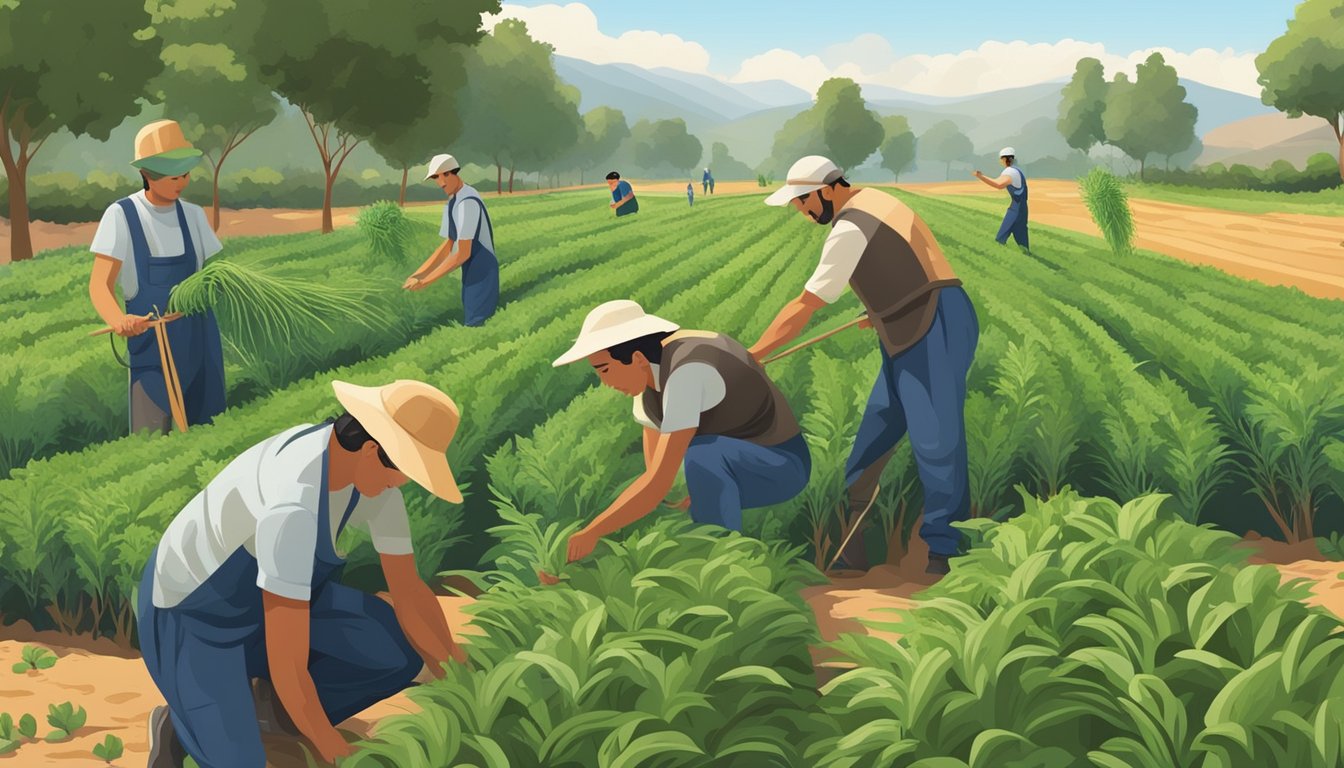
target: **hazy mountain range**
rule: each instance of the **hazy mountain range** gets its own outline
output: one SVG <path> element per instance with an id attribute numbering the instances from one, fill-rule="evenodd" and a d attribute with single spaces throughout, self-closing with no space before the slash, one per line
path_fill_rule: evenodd
<path id="1" fill-rule="evenodd" d="M 666 69 L 649 70 L 626 64 L 597 64 L 557 55 L 555 62 L 559 76 L 582 91 L 581 111 L 608 105 L 622 110 L 631 124 L 641 119 L 683 118 L 708 153 L 713 142 L 725 142 L 734 157 L 754 167 L 769 155 L 775 133 L 785 121 L 811 104 L 811 94 L 783 81 L 728 83 L 706 76 Z M 1069 149 L 1055 128 L 1063 81 L 958 98 L 944 98 L 908 93 L 884 86 L 862 86 L 871 108 L 883 115 L 904 114 L 918 135 L 939 120 L 951 119 L 971 138 L 976 150 L 991 160 L 1001 146 L 1012 143 L 1023 159 L 1066 155 Z M 35 163 L 33 172 L 68 171 L 83 175 L 94 168 L 124 172 L 136 127 L 161 115 L 160 108 L 151 108 L 117 129 L 107 143 L 56 136 Z M 231 159 L 225 172 L 253 167 L 316 168 L 316 151 L 299 115 L 290 108 L 278 121 L 254 135 Z M 1201 137 L 1225 125 L 1275 112 L 1254 98 L 1183 79 L 1190 101 L 1200 110 L 1196 131 Z M 385 175 L 391 170 L 368 147 L 361 147 L 346 164 L 352 174 Z M 1255 158 L 1275 159 L 1275 145 L 1255 148 Z"/>

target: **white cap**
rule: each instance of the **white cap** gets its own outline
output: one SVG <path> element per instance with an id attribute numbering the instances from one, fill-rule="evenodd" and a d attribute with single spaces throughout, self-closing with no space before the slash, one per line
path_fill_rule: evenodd
<path id="1" fill-rule="evenodd" d="M 1016 154 L 1014 148 L 1010 147 L 1006 147 L 1001 150 L 999 157 L 1004 157 L 1015 156 Z"/>
<path id="2" fill-rule="evenodd" d="M 432 176 L 447 171 L 459 169 L 460 165 L 454 156 L 450 154 L 438 154 L 432 158 L 427 167 L 425 178 L 427 180 Z"/>
<path id="3" fill-rule="evenodd" d="M 842 177 L 843 173 L 832 161 L 822 156 L 812 155 L 800 159 L 791 166 L 786 179 L 786 185 L 769 196 L 765 201 L 767 205 L 780 206 L 788 204 L 792 199 L 814 191 Z"/>
<path id="4" fill-rule="evenodd" d="M 554 368 L 572 363 L 614 346 L 656 333 L 677 331 L 680 327 L 676 324 L 646 313 L 637 302 L 626 300 L 615 300 L 603 304 L 594 309 L 587 315 L 575 344 L 552 364 Z"/>

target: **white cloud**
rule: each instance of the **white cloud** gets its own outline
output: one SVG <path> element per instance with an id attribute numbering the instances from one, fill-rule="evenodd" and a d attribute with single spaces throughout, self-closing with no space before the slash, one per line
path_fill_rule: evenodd
<path id="1" fill-rule="evenodd" d="M 955 53 L 933 55 L 914 53 L 900 55 L 886 38 L 874 33 L 863 33 L 851 40 L 810 54 L 775 48 L 742 61 L 735 73 L 727 77 L 710 71 L 710 52 L 703 46 L 675 35 L 646 30 L 631 30 L 614 37 L 601 31 L 596 14 L 586 5 L 578 2 L 527 7 L 505 3 L 500 14 L 483 18 L 487 30 L 506 17 L 525 21 L 533 37 L 554 45 L 557 54 L 600 64 L 627 63 L 646 68 L 667 68 L 705 75 L 732 82 L 783 80 L 812 93 L 827 77 L 847 77 L 863 84 L 881 85 L 919 94 L 956 97 L 1070 78 L 1080 57 L 1093 57 L 1103 62 L 1109 78 L 1121 70 L 1133 77 L 1136 65 L 1158 50 L 1182 77 L 1251 96 L 1260 95 L 1253 54 L 1204 48 L 1185 53 L 1162 47 L 1125 53 L 1109 53 L 1103 44 L 1067 39 L 1052 43 L 986 41 L 976 48 Z"/>
<path id="2" fill-rule="evenodd" d="M 1069 78 L 1080 58 L 1094 57 L 1103 62 L 1109 75 L 1122 70 L 1133 76 L 1136 66 L 1157 50 L 1183 77 L 1224 89 L 1255 96 L 1261 91 L 1256 83 L 1255 54 L 1201 49 L 1188 53 L 1165 49 L 1150 49 L 1119 55 L 1108 52 L 1102 44 L 1067 39 L 1054 43 L 1039 43 L 987 41 L 975 49 L 952 54 L 898 56 L 886 40 L 874 34 L 863 34 L 846 44 L 829 47 L 818 57 L 777 49 L 747 61 L 731 80 L 741 82 L 778 78 L 811 91 L 826 77 L 848 77 L 860 83 L 882 85 L 914 93 L 943 96 L 963 96 Z"/>
<path id="3" fill-rule="evenodd" d="M 708 74 L 710 55 L 704 47 L 674 35 L 642 30 L 630 30 L 616 37 L 605 34 L 599 29 L 597 17 L 589 7 L 581 3 L 572 3 L 564 5 L 544 5 L 532 7 L 504 4 L 499 15 L 482 17 L 484 26 L 489 31 L 502 19 L 518 19 L 526 23 L 533 38 L 550 43 L 558 55 L 576 58 L 599 64 L 626 63 L 646 68 L 664 67 L 695 73 Z"/>

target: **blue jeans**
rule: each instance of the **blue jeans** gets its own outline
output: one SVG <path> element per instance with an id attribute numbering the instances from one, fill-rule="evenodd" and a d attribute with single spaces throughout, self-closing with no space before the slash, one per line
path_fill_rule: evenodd
<path id="1" fill-rule="evenodd" d="M 742 510 L 767 506 L 787 501 L 800 493 L 806 486 L 810 476 L 811 460 L 805 439 L 801 434 L 779 445 L 767 447 L 736 438 L 710 435 L 694 437 L 684 459 L 685 477 L 691 501 L 690 516 L 697 524 L 713 524 L 737 531 L 742 530 Z"/>
<path id="2" fill-rule="evenodd" d="M 970 501 L 963 408 L 966 396 L 966 381 L 979 336 L 978 320 L 968 295 L 959 286 L 941 289 L 934 321 L 925 336 L 917 344 L 894 356 L 886 355 L 864 412 L 846 469 L 848 485 L 853 485 L 870 465 L 879 460 L 908 433 L 924 493 L 924 519 L 920 531 L 932 554 L 949 556 L 957 554 L 961 535 L 950 523 L 968 518 Z"/>

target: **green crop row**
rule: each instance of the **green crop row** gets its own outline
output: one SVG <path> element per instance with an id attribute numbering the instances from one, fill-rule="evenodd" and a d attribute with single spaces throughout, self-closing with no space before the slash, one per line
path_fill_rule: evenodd
<path id="1" fill-rule="evenodd" d="M 773 255 L 788 233 L 766 233 L 763 226 L 736 227 L 725 217 L 722 230 L 710 227 L 674 241 L 657 236 L 658 221 L 630 222 L 639 244 L 620 254 L 625 267 L 613 270 L 609 263 L 573 272 L 502 308 L 493 323 L 481 329 L 450 327 L 431 332 L 391 357 L 371 359 L 292 386 L 225 413 L 214 425 L 167 437 L 137 436 L 32 463 L 0 486 L 0 539 L 8 613 L 31 617 L 49 612 L 63 628 L 87 626 L 126 633 L 126 607 L 143 560 L 166 522 L 216 471 L 250 444 L 297 420 L 315 420 L 334 411 L 328 383 L 332 377 L 375 384 L 397 378 L 417 378 L 441 385 L 463 404 L 465 423 L 451 455 L 461 477 L 472 487 L 482 475 L 475 459 L 579 392 L 582 371 L 549 367 L 555 352 L 566 347 L 591 305 L 614 296 L 628 296 L 647 301 L 669 295 L 724 266 L 718 247 L 753 248 L 762 257 Z M 411 492 L 409 502 L 417 539 L 430 554 L 421 564 L 432 572 L 441 567 L 446 547 L 462 517 L 460 508 L 447 513 Z M 675 232 L 678 222 L 672 217 L 661 225 Z"/>

